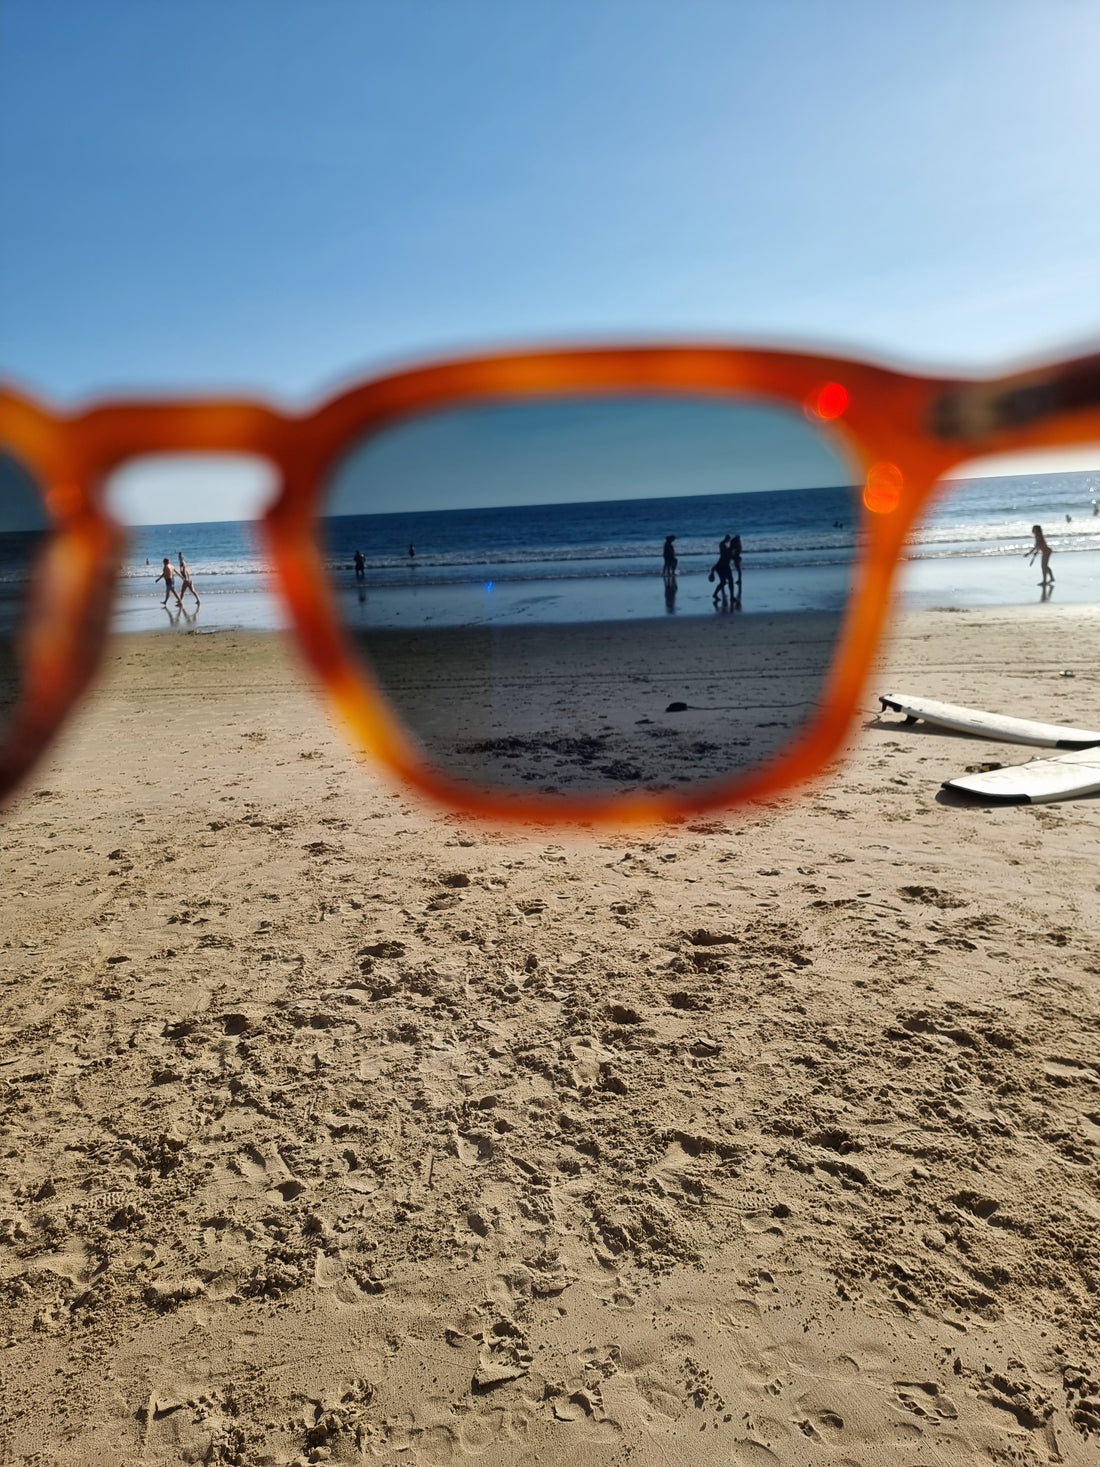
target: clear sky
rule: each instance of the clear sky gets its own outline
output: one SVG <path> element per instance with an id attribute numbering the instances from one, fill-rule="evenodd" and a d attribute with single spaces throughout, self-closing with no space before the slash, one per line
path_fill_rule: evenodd
<path id="1" fill-rule="evenodd" d="M 248 389 L 303 404 L 354 374 L 447 352 L 549 340 L 698 336 L 828 344 L 922 365 L 977 368 L 1100 337 L 1100 2 L 1080 0 L 546 0 L 5 0 L 0 12 L 0 372 L 64 404 L 109 391 Z"/>
<path id="2" fill-rule="evenodd" d="M 527 504 L 544 505 L 849 486 L 852 482 L 851 466 L 802 415 L 765 405 L 718 399 L 636 397 L 611 401 L 566 399 L 460 408 L 425 418 L 414 418 L 366 442 L 342 462 L 325 502 L 326 514 L 349 515 Z"/>

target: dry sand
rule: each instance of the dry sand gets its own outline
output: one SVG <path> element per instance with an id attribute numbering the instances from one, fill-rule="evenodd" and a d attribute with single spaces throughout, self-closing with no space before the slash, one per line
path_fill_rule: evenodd
<path id="1" fill-rule="evenodd" d="M 802 799 L 640 835 L 569 838 L 551 829 L 501 833 L 421 810 L 356 765 L 274 636 L 229 634 L 116 641 L 103 685 L 6 818 L 0 1081 L 0 1460 L 6 1464 L 351 1462 L 520 1464 L 1095 1463 L 1100 1440 L 1100 801 L 992 809 L 943 803 L 939 781 L 982 759 L 1022 760 L 1026 753 L 867 716 L 848 764 Z M 876 684 L 1096 727 L 1099 612 L 935 612 L 905 622 Z"/>

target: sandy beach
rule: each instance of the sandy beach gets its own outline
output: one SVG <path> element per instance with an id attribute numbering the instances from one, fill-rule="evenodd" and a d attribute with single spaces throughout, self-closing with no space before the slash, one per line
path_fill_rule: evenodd
<path id="1" fill-rule="evenodd" d="M 565 795 L 696 787 L 760 765 L 789 742 L 812 710 L 836 646 L 841 617 L 824 613 L 750 615 L 713 613 L 707 617 L 651 619 L 571 625 L 456 627 L 402 631 L 379 630 L 351 641 L 433 760 L 459 778 L 505 790 Z"/>
<path id="2" fill-rule="evenodd" d="M 899 622 L 844 764 L 801 797 L 628 836 L 494 829 L 428 810 L 381 782 L 347 749 L 278 633 L 134 634 L 111 642 L 100 687 L 4 818 L 0 1140 L 0 1462 L 16 1464 L 302 1463 L 669 1464 L 1093 1463 L 1100 1435 L 1100 799 L 1001 809 L 948 801 L 940 782 L 982 761 L 1024 762 L 1027 750 L 943 734 L 877 712 L 877 693 L 895 689 L 1088 728 L 1100 725 L 1099 606 L 914 612 Z"/>

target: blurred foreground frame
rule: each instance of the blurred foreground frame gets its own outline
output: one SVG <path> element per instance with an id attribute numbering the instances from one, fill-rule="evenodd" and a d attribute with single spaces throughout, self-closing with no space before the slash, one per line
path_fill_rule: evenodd
<path id="1" fill-rule="evenodd" d="M 103 401 L 71 414 L 56 413 L 15 386 L 0 387 L 0 447 L 15 458 L 40 488 L 50 527 L 35 565 L 15 643 L 21 687 L 0 746 L 0 798 L 11 793 L 46 749 L 99 664 L 124 535 L 105 508 L 105 483 L 112 472 L 132 458 L 163 452 L 243 452 L 268 460 L 278 475 L 280 490 L 261 521 L 264 544 L 307 662 L 358 746 L 393 776 L 445 807 L 496 822 L 626 825 L 667 821 L 780 793 L 818 775 L 841 750 L 879 641 L 906 537 L 950 468 L 973 457 L 1100 441 L 1100 355 L 1092 353 L 982 381 L 919 375 L 842 356 L 737 345 L 667 344 L 516 352 L 429 364 L 355 384 L 298 417 L 260 401 L 238 398 Z M 329 477 L 350 447 L 402 420 L 459 405 L 631 393 L 749 398 L 802 410 L 828 428 L 864 477 L 858 561 L 840 635 L 813 715 L 791 741 L 753 771 L 689 789 L 558 798 L 487 790 L 455 780 L 428 762 L 354 652 L 339 622 L 318 542 L 318 511 Z"/>

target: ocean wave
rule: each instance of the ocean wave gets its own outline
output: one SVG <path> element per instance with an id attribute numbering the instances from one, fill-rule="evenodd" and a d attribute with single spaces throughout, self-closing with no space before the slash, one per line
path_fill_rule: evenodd
<path id="1" fill-rule="evenodd" d="M 367 558 L 367 582 L 391 587 L 486 581 L 557 580 L 661 575 L 660 557 L 650 548 L 601 547 L 582 553 L 538 549 L 477 559 L 464 555 L 418 556 L 414 567 L 401 557 Z M 1007 538 L 990 532 L 990 527 L 953 527 L 938 534 L 922 534 L 907 541 L 903 554 L 906 561 L 1003 558 L 1007 559 L 1029 553 L 1033 542 L 1030 533 Z M 776 541 L 749 545 L 744 552 L 745 570 L 820 569 L 852 564 L 858 558 L 859 546 L 851 539 L 845 544 L 815 542 L 794 546 Z M 267 559 L 258 555 L 254 560 L 195 561 L 190 565 L 200 595 L 266 588 L 274 582 Z M 156 567 L 129 563 L 119 568 L 120 592 L 125 595 L 164 593 L 154 574 Z M 1100 526 L 1067 534 L 1049 533 L 1057 556 L 1100 551 Z M 715 549 L 679 548 L 680 575 L 704 574 L 713 562 Z M 342 557 L 325 560 L 330 580 L 343 583 L 351 577 L 351 563 Z M 26 566 L 0 566 L 0 585 L 20 585 L 27 580 Z"/>

